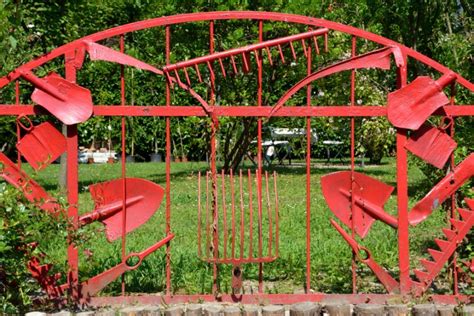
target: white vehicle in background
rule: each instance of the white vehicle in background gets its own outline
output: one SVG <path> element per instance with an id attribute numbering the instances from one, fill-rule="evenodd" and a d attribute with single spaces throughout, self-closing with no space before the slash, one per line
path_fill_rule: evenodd
<path id="1" fill-rule="evenodd" d="M 116 162 L 117 160 L 117 156 L 116 152 L 112 151 L 108 151 L 104 152 L 100 151 L 93 152 L 87 151 L 83 151 L 85 152 L 80 152 L 78 155 L 78 162 L 81 163 L 101 163 Z"/>

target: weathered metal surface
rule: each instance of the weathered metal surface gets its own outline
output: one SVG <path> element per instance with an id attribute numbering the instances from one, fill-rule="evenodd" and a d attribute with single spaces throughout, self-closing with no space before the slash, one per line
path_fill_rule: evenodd
<path id="1" fill-rule="evenodd" d="M 25 134 L 16 144 L 16 148 L 35 170 L 39 170 L 43 169 L 56 160 L 66 149 L 66 139 L 55 127 L 51 122 L 44 122 L 36 126 L 33 125 L 30 119 L 26 116 L 21 116 L 17 118 L 17 123 Z M 26 120 L 27 122 L 27 126 L 21 121 Z"/>

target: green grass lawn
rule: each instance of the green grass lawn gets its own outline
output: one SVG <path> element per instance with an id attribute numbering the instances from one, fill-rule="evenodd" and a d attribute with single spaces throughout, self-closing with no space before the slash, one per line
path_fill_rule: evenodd
<path id="1" fill-rule="evenodd" d="M 177 235 L 172 242 L 172 283 L 174 293 L 210 293 L 212 286 L 212 266 L 197 257 L 197 223 L 198 219 L 197 190 L 197 172 L 207 170 L 207 163 L 172 163 L 171 192 L 172 231 Z M 305 280 L 305 220 L 306 216 L 305 167 L 303 162 L 292 166 L 273 166 L 278 174 L 277 182 L 279 198 L 280 240 L 279 259 L 264 265 L 264 279 L 267 293 L 292 293 L 303 289 Z M 336 230 L 330 225 L 329 220 L 333 215 L 327 206 L 321 192 L 320 177 L 326 173 L 341 170 L 341 165 L 326 165 L 318 160 L 311 172 L 311 253 L 312 289 L 322 292 L 351 293 L 351 250 Z M 80 279 L 86 279 L 120 262 L 120 239 L 110 244 L 105 238 L 102 224 L 96 223 L 83 228 L 85 238 L 80 241 Z M 162 292 L 165 286 L 165 251 L 161 249 L 148 257 L 137 270 L 126 274 L 128 292 Z M 361 243 L 371 251 L 374 258 L 396 276 L 398 275 L 397 235 L 395 230 L 380 222 L 376 222 L 368 235 Z M 418 258 L 427 257 L 426 248 L 434 244 L 433 239 L 441 235 L 441 227 L 446 226 L 446 214 L 437 210 L 424 222 L 410 230 L 412 268 L 419 267 Z M 91 211 L 93 207 L 88 190 L 90 184 L 120 177 L 121 164 L 106 165 L 79 165 L 80 213 Z M 154 242 L 164 237 L 165 225 L 165 200 L 149 222 L 127 236 L 127 251 L 141 251 Z M 149 179 L 165 187 L 165 163 L 135 163 L 127 165 L 127 176 Z M 48 255 L 46 261 L 53 262 L 59 267 L 65 268 L 66 246 L 65 235 L 54 231 L 50 236 L 46 236 L 41 245 Z M 379 166 L 357 167 L 359 171 L 394 186 L 396 182 L 395 160 L 389 159 Z M 385 292 L 365 265 L 358 264 L 359 290 L 370 292 Z M 51 165 L 46 170 L 34 175 L 35 179 L 47 189 L 58 194 L 57 181 L 59 165 Z M 417 168 L 409 167 L 411 195 L 424 193 L 417 189 L 424 176 Z M 221 265 L 220 284 L 223 292 L 230 292 L 231 266 Z M 258 279 L 258 265 L 247 264 L 243 268 L 244 279 L 254 285 Z M 396 190 L 384 208 L 392 214 L 396 214 Z M 114 293 L 120 290 L 116 281 L 103 292 Z M 27 165 L 26 172 L 33 174 Z M 417 202 L 410 199 L 410 206 Z M 231 200 L 228 194 L 227 202 Z"/>

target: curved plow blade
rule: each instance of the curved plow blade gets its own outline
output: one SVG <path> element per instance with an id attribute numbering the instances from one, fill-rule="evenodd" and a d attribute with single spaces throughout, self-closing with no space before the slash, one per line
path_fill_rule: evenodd
<path id="1" fill-rule="evenodd" d="M 329 174 L 321 177 L 322 192 L 329 207 L 334 214 L 348 227 L 352 227 L 352 216 L 354 219 L 354 224 L 355 232 L 362 238 L 366 236 L 371 226 L 376 219 L 367 213 L 367 209 L 360 203 L 354 203 L 354 212 L 351 212 L 351 200 L 350 196 L 351 188 L 351 171 L 343 171 Z M 389 198 L 394 188 L 380 181 L 363 174 L 354 172 L 354 197 L 357 199 L 370 202 L 373 208 L 378 208 L 379 212 L 383 212 L 383 206 Z"/>

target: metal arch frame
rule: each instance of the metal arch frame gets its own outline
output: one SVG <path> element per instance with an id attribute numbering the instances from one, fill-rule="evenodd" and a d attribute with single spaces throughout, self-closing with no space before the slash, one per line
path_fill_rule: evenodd
<path id="1" fill-rule="evenodd" d="M 94 43 L 115 36 L 120 36 L 120 52 L 124 52 L 124 34 L 163 25 L 166 29 L 166 46 L 167 64 L 169 64 L 169 29 L 171 25 L 183 23 L 206 21 L 210 21 L 210 53 L 213 54 L 213 42 L 214 20 L 239 20 L 248 19 L 259 21 L 260 38 L 262 42 L 262 21 L 276 21 L 300 24 L 310 27 L 322 27 L 352 35 L 352 57 L 356 56 L 356 38 L 363 38 L 382 45 L 386 48 L 392 47 L 398 50 L 404 63 L 398 63 L 399 87 L 406 85 L 406 58 L 411 57 L 444 74 L 452 73 L 452 71 L 433 60 L 403 45 L 369 32 L 330 21 L 297 15 L 265 12 L 236 11 L 234 12 L 216 12 L 185 14 L 158 18 L 127 24 L 87 36 L 60 47 L 41 57 L 19 67 L 0 80 L 0 89 L 21 77 L 23 73 L 30 71 L 58 57 L 65 56 L 66 79 L 74 83 L 82 47 L 88 42 Z M 211 301 L 216 300 L 250 303 L 259 303 L 266 300 L 275 303 L 288 303 L 306 300 L 320 301 L 337 297 L 347 299 L 350 303 L 367 302 L 384 302 L 395 297 L 402 298 L 411 295 L 413 282 L 409 277 L 407 187 L 407 167 L 405 143 L 407 138 L 406 131 L 399 129 L 397 133 L 397 171 L 399 219 L 398 218 L 400 280 L 399 287 L 400 294 L 360 294 L 356 292 L 355 272 L 353 263 L 353 282 L 354 294 L 349 295 L 310 293 L 309 273 L 307 273 L 307 294 L 264 294 L 260 288 L 258 294 L 237 296 L 225 295 L 218 297 L 211 295 L 172 295 L 170 291 L 170 263 L 167 261 L 167 290 L 164 296 L 155 296 L 103 298 L 93 297 L 90 302 L 97 305 L 123 301 L 131 302 L 154 303 L 164 301 L 168 303 L 195 300 Z M 351 118 L 351 173 L 354 169 L 353 135 L 354 125 L 354 117 L 377 116 L 387 116 L 387 109 L 383 106 L 356 107 L 354 103 L 355 71 L 351 69 L 351 106 L 323 106 L 313 107 L 308 103 L 308 107 L 282 108 L 274 113 L 272 107 L 262 107 L 261 98 L 256 106 L 238 106 L 216 107 L 210 105 L 189 87 L 173 78 L 170 80 L 189 92 L 200 102 L 202 106 L 171 106 L 169 86 L 167 82 L 167 106 L 126 106 L 124 94 L 125 84 L 122 65 L 122 101 L 120 106 L 94 106 L 94 116 L 161 116 L 167 118 L 167 139 L 169 135 L 169 116 L 211 116 L 215 125 L 219 116 L 251 116 L 259 118 L 259 164 L 257 178 L 261 176 L 261 117 L 283 116 L 306 117 L 309 125 L 311 117 L 326 116 L 342 116 Z M 68 159 L 68 177 L 70 184 L 68 197 L 71 204 L 68 215 L 75 219 L 77 215 L 77 209 L 74 205 L 77 200 L 77 163 L 73 154 Z M 77 266 L 78 259 L 76 250 L 70 245 L 68 252 L 71 271 L 69 277 L 73 297 L 79 297 L 76 292 L 78 283 Z M 14 105 L 0 105 L 0 115 L 39 114 L 41 110 L 18 103 Z M 434 115 L 465 116 L 474 116 L 474 105 L 454 106 L 453 98 L 451 104 L 444 107 L 445 114 L 438 110 Z M 287 98 L 306 85 L 309 92 L 313 77 L 310 71 L 311 63 L 309 58 L 308 63 L 308 76 L 289 90 L 281 99 Z M 433 301 L 444 302 L 469 301 L 473 297 L 461 295 L 455 290 L 453 295 L 432 295 Z M 76 126 L 68 126 L 67 151 L 74 152 L 77 148 L 77 135 Z M 474 84 L 455 73 L 456 82 L 474 92 Z M 126 177 L 125 162 L 122 166 L 122 176 Z M 167 154 L 167 178 L 169 178 L 169 158 Z M 167 209 L 167 233 L 169 233 L 169 214 Z M 122 139 L 124 143 L 125 127 L 123 122 L 122 129 Z M 169 206 L 169 184 L 167 190 L 167 207 Z M 169 259 L 169 247 L 167 247 L 167 260 Z M 261 94 L 261 84 L 257 93 Z M 307 267 L 311 264 L 307 258 Z M 126 258 L 124 251 L 121 258 Z M 310 185 L 307 177 L 307 187 Z M 307 208 L 311 209 L 308 201 Z"/>

